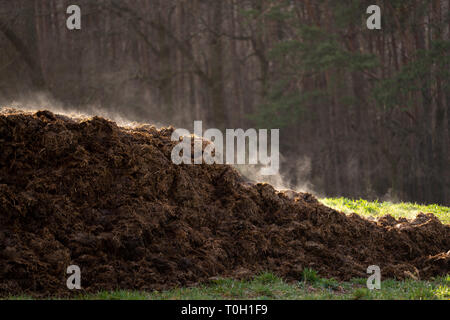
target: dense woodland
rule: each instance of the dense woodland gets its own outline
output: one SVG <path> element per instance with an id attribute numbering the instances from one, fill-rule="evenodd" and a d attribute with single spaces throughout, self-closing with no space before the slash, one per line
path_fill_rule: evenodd
<path id="1" fill-rule="evenodd" d="M 36 97 L 48 97 L 67 108 L 81 110 L 103 109 L 130 119 L 192 129 L 193 120 L 203 120 L 208 127 L 225 128 L 280 128 L 281 170 L 286 182 L 292 186 L 305 185 L 321 195 L 390 199 L 450 205 L 450 130 L 450 0 L 141 0 L 0 0 L 0 105 L 24 101 L 38 108 L 49 107 L 48 102 Z M 66 7 L 77 3 L 82 9 L 82 29 L 70 31 L 66 27 Z M 382 10 L 382 30 L 367 30 L 367 6 L 378 3 Z"/>

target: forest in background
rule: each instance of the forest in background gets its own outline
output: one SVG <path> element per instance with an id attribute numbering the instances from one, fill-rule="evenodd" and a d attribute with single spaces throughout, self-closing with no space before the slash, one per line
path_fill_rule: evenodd
<path id="1" fill-rule="evenodd" d="M 194 120 L 204 120 L 204 128 L 280 128 L 281 173 L 290 186 L 305 186 L 322 195 L 372 199 L 378 198 L 450 205 L 450 18 L 450 0 L 112 0 L 0 0 L 0 105 L 5 106 L 13 102 L 30 101 L 37 108 L 51 107 L 35 97 L 48 97 L 71 110 L 89 111 L 94 107 L 132 120 L 191 128 Z M 72 4 L 80 5 L 82 12 L 82 30 L 66 29 L 66 8 Z M 368 30 L 366 8 L 376 3 L 382 8 L 382 30 Z"/>

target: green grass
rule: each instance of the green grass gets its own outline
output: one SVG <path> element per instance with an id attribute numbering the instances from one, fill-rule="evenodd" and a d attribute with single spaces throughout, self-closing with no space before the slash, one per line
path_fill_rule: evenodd
<path id="1" fill-rule="evenodd" d="M 327 198 L 319 200 L 324 204 L 336 210 L 349 214 L 353 212 L 365 217 L 369 217 L 371 216 L 375 218 L 384 216 L 389 214 L 396 218 L 404 217 L 410 219 L 414 219 L 418 213 L 422 212 L 425 213 L 432 213 L 438 217 L 444 224 L 450 224 L 450 208 L 434 204 L 430 205 L 424 205 L 409 203 L 397 203 L 373 201 L 373 202 L 361 199 L 357 200 L 353 200 L 345 198 Z"/>
<path id="2" fill-rule="evenodd" d="M 307 300 L 353 300 L 357 299 L 372 300 L 388 299 L 403 300 L 450 300 L 450 276 L 437 278 L 432 281 L 415 281 L 411 280 L 401 281 L 389 280 L 381 281 L 381 290 L 369 290 L 366 286 L 366 279 L 354 279 L 349 282 L 339 282 L 333 279 L 320 278 L 312 269 L 305 269 L 303 279 L 295 283 L 287 283 L 280 278 L 270 273 L 264 273 L 249 281 L 241 281 L 229 279 L 216 280 L 211 283 L 191 288 L 180 288 L 162 292 L 155 292 L 149 293 L 122 291 L 110 292 L 103 292 L 93 295 L 80 296 L 80 299 L 138 299 L 165 300 L 169 299 L 186 300 L 247 299 L 264 300 L 268 299 Z"/>
<path id="3" fill-rule="evenodd" d="M 157 292 L 118 291 L 110 292 L 100 292 L 96 294 L 80 295 L 76 299 L 93 299 L 150 300 L 184 299 L 188 300 L 209 299 L 298 299 L 315 300 L 320 299 L 347 300 L 360 299 L 375 300 L 379 299 L 412 300 L 428 300 L 433 299 L 450 300 L 450 275 L 433 279 L 429 281 L 419 281 L 411 280 L 399 281 L 388 279 L 382 281 L 380 290 L 369 290 L 366 286 L 366 279 L 354 279 L 348 282 L 339 282 L 333 279 L 325 279 L 320 277 L 314 269 L 304 269 L 302 279 L 295 283 L 287 283 L 280 278 L 270 273 L 264 273 L 251 280 L 243 281 L 228 279 L 220 279 L 190 288 L 177 288 L 169 291 Z M 412 219 L 420 212 L 435 214 L 443 223 L 450 224 L 450 208 L 437 205 L 421 205 L 408 203 L 372 202 L 364 200 L 352 200 L 344 198 L 320 199 L 323 204 L 348 214 L 353 212 L 366 217 L 379 217 L 389 214 L 397 218 L 404 217 Z M 30 299 L 30 297 L 21 296 L 10 299 Z"/>
<path id="4" fill-rule="evenodd" d="M 111 292 L 100 292 L 96 294 L 82 295 L 74 298 L 84 300 L 202 300 L 210 300 L 223 299 L 227 300 L 240 299 L 265 300 L 269 299 L 306 300 L 356 300 L 360 299 L 367 300 L 450 300 L 450 276 L 436 278 L 431 281 L 415 281 L 411 280 L 401 281 L 389 280 L 381 281 L 381 290 L 369 290 L 366 286 L 366 279 L 354 279 L 348 282 L 339 282 L 333 279 L 320 278 L 314 270 L 305 269 L 302 279 L 295 283 L 287 283 L 280 278 L 270 273 L 264 273 L 248 281 L 241 281 L 229 279 L 221 279 L 215 280 L 210 283 L 190 288 L 179 288 L 162 292 L 117 291 Z M 12 297 L 16 299 L 31 299 L 28 297 Z"/>

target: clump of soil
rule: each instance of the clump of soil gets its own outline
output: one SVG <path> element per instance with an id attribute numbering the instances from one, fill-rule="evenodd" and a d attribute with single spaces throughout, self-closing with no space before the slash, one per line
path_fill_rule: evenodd
<path id="1" fill-rule="evenodd" d="M 304 268 L 314 268 L 321 276 L 345 280 L 355 277 L 367 277 L 366 270 L 369 265 L 380 265 L 382 277 L 413 277 L 422 279 L 449 273 L 450 226 L 444 225 L 432 214 L 419 214 L 414 221 L 399 220 L 389 217 L 372 222 L 356 215 L 346 216 L 321 204 L 310 194 L 279 192 L 267 184 L 248 184 L 232 167 L 225 165 L 173 165 L 170 155 L 174 144 L 170 139 L 173 128 L 157 129 L 153 127 L 122 128 L 103 118 L 73 119 L 44 111 L 33 114 L 10 110 L 0 114 L 0 296 L 27 294 L 38 296 L 74 294 L 66 288 L 66 270 L 69 265 L 78 265 L 81 269 L 83 291 L 89 292 L 118 289 L 151 290 L 190 285 L 216 277 L 247 277 L 262 271 L 271 271 L 289 280 L 299 280 Z"/>

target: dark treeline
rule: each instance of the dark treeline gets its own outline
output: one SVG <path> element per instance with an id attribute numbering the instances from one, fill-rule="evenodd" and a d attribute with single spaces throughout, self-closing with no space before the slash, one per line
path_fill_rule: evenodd
<path id="1" fill-rule="evenodd" d="M 309 181 L 317 192 L 325 195 L 372 198 L 384 196 L 406 201 L 450 204 L 449 136 L 450 114 L 450 59 L 449 16 L 450 0 L 210 0 L 0 0 L 0 104 L 31 99 L 37 93 L 44 94 L 69 107 L 81 110 L 94 106 L 138 120 L 191 128 L 194 120 L 203 120 L 208 127 L 225 128 L 281 128 L 282 173 L 293 186 Z M 82 31 L 69 31 L 66 27 L 66 7 L 77 3 L 82 9 Z M 368 30 L 366 8 L 377 3 L 382 9 L 382 30 Z"/>

